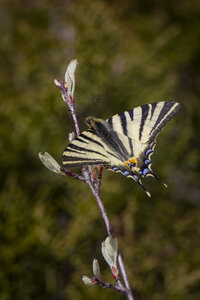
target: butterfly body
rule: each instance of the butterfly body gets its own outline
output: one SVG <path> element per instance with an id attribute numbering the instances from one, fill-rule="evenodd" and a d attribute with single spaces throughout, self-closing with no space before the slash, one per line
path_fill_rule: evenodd
<path id="1" fill-rule="evenodd" d="M 153 153 L 156 143 L 156 137 L 168 121 L 180 110 L 181 106 L 179 103 L 173 102 L 168 102 L 162 101 L 144 105 L 116 115 L 106 120 L 99 119 L 94 117 L 89 117 L 85 120 L 88 126 L 88 130 L 82 132 L 79 137 L 78 137 L 69 144 L 63 154 L 63 165 L 68 167 L 88 165 L 103 165 L 109 170 L 121 173 L 128 178 L 132 178 L 144 189 L 148 196 L 150 196 L 150 194 L 142 184 L 140 177 L 152 176 L 159 181 L 159 179 L 156 174 L 151 170 L 151 156 Z"/>

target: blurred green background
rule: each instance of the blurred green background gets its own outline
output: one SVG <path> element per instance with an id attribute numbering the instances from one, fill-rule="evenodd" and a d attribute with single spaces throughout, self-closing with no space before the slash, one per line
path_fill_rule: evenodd
<path id="1" fill-rule="evenodd" d="M 67 108 L 53 82 L 53 78 L 63 78 L 67 65 L 72 58 L 77 58 L 79 63 L 76 79 L 76 108 L 82 130 L 85 128 L 84 118 L 90 115 L 106 118 L 124 110 L 155 101 L 164 100 L 174 100 L 182 103 L 185 107 L 166 127 L 159 137 L 153 161 L 153 170 L 169 185 L 168 190 L 150 178 L 144 182 L 153 195 L 150 200 L 134 182 L 114 173 L 105 171 L 103 175 L 102 198 L 119 241 L 130 281 L 136 300 L 151 299 L 200 299 L 200 253 L 199 249 L 200 233 L 200 186 L 199 182 L 200 162 L 199 147 L 200 117 L 199 113 L 200 81 L 199 68 L 200 64 L 199 21 L 200 3 L 196 0 L 169 1 L 135 0 L 114 1 L 98 0 L 69 1 L 31 0 L 26 1 L 12 0 L 2 0 L 0 5 L 1 25 L 0 60 L 1 64 L 0 77 L 0 146 L 1 184 L 0 215 L 0 300 L 50 299 L 54 300 L 77 299 L 125 299 L 114 291 L 85 286 L 80 278 L 84 275 L 92 276 L 92 259 L 98 257 L 104 279 L 114 283 L 108 267 L 102 257 L 100 249 L 101 243 L 106 237 L 106 230 L 96 203 L 89 190 L 83 183 L 51 173 L 39 162 L 38 153 L 47 151 L 60 162 L 62 153 L 68 142 L 68 133 L 73 130 L 73 124 Z M 94 97 L 101 97 L 95 104 Z"/>

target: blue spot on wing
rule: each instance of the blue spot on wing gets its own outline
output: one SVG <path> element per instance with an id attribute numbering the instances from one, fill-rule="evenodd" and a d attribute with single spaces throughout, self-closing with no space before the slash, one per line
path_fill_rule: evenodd
<path id="1" fill-rule="evenodd" d="M 142 174 L 143 172 L 144 177 L 145 176 L 150 173 L 152 172 L 147 168 L 144 168 Z"/>
<path id="2" fill-rule="evenodd" d="M 126 176 L 131 175 L 129 174 L 131 173 L 126 170 L 122 173 Z"/>
<path id="3" fill-rule="evenodd" d="M 149 154 L 153 152 L 153 150 L 152 149 L 148 149 L 145 153 L 145 154 L 147 158 Z"/>
<path id="4" fill-rule="evenodd" d="M 117 167 L 113 167 L 112 170 L 115 172 L 119 170 L 121 170 Z"/>
<path id="5" fill-rule="evenodd" d="M 149 192 L 147 190 L 143 185 L 138 176 L 139 175 L 137 175 L 132 171 L 128 172 L 130 171 L 124 169 L 120 169 L 120 168 L 116 166 L 111 169 L 115 172 L 119 170 L 123 173 L 124 176 L 132 177 L 142 188 L 149 197 L 151 196 Z M 148 172 L 152 172 L 147 168 L 146 168 L 142 171 L 141 169 L 139 172 L 140 175 L 147 174 L 147 170 Z"/>
<path id="6" fill-rule="evenodd" d="M 144 162 L 145 165 L 148 165 L 152 162 L 148 159 L 146 159 Z"/>

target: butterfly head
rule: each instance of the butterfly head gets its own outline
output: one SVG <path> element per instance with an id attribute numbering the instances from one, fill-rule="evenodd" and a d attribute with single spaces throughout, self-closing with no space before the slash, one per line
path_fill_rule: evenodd
<path id="1" fill-rule="evenodd" d="M 89 128 L 94 128 L 94 119 L 93 121 L 94 118 L 90 116 L 91 117 L 87 117 L 85 120 L 86 123 Z"/>
<path id="2" fill-rule="evenodd" d="M 87 117 L 86 120 L 86 124 L 87 124 L 89 128 L 93 129 L 100 137 L 105 135 L 108 130 L 109 130 L 107 122 L 104 121 L 104 120 L 93 117 Z"/>

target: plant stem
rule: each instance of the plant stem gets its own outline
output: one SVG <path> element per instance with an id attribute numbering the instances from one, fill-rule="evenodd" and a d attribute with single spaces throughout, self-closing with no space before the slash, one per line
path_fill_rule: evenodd
<path id="1" fill-rule="evenodd" d="M 127 299 L 132 300 L 134 300 L 134 298 L 132 294 L 132 293 L 128 279 L 124 265 L 120 251 L 119 249 L 118 251 L 118 261 L 120 268 L 123 279 L 128 292 L 127 293 Z"/>
<path id="2" fill-rule="evenodd" d="M 93 194 L 96 200 L 102 215 L 103 219 L 104 220 L 108 235 L 114 238 L 114 233 L 109 221 L 105 208 L 102 202 L 98 192 L 95 189 L 92 184 L 89 176 L 88 171 L 83 171 L 83 175 L 85 179 L 85 180 Z"/>

